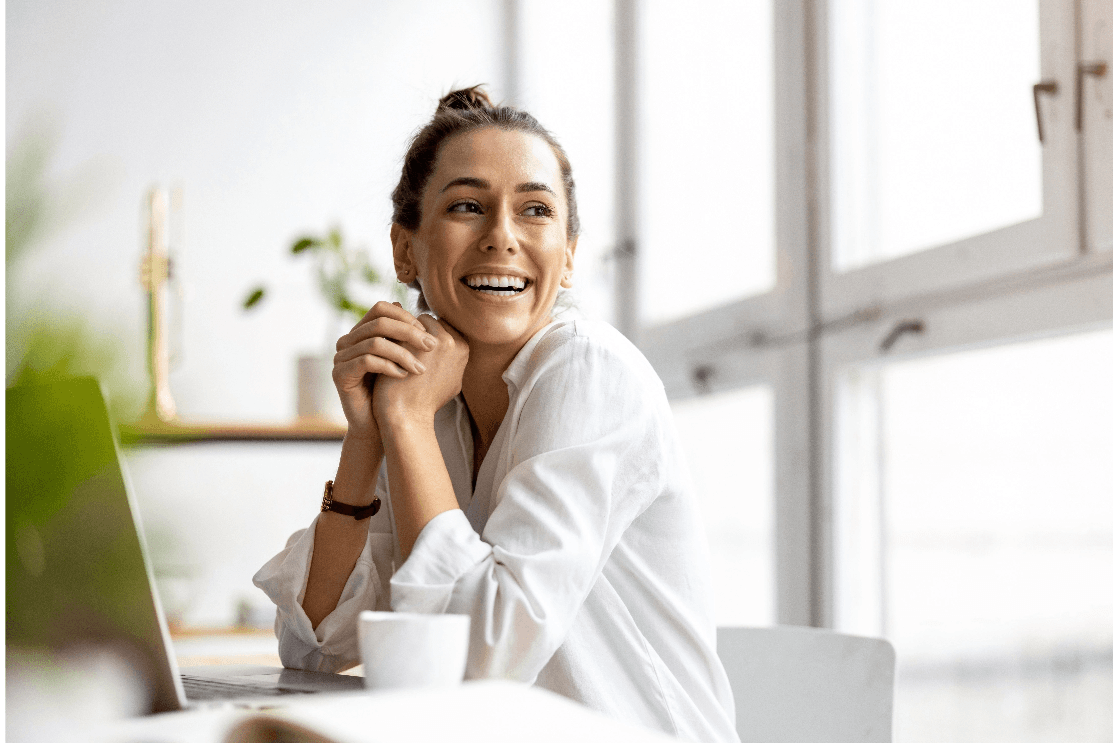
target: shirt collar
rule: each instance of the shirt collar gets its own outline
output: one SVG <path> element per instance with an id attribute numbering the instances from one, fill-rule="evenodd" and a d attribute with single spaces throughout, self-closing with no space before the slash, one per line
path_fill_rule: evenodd
<path id="1" fill-rule="evenodd" d="M 532 355 L 540 341 L 551 329 L 568 321 L 558 320 L 553 320 L 536 332 L 518 352 L 502 376 L 503 380 L 508 384 L 520 389 L 522 381 L 525 379 Z"/>

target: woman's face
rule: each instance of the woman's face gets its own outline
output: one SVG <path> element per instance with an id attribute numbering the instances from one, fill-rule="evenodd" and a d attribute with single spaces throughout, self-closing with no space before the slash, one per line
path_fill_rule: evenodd
<path id="1" fill-rule="evenodd" d="M 567 236 L 567 204 L 558 161 L 546 141 L 532 134 L 488 127 L 452 137 L 441 145 L 436 166 L 424 189 L 421 224 L 415 233 L 396 225 L 391 231 L 400 278 L 407 267 L 413 269 L 432 310 L 462 333 L 473 344 L 520 347 L 549 320 L 559 286 L 569 286 L 576 240 Z"/>

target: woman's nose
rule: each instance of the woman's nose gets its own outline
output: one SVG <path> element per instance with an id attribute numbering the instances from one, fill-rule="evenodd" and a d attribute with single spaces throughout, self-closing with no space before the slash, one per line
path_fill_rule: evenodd
<path id="1" fill-rule="evenodd" d="M 497 252 L 506 251 L 515 254 L 519 249 L 519 245 L 512 216 L 508 210 L 498 210 L 492 217 L 489 230 L 483 237 L 480 248 L 485 252 Z"/>

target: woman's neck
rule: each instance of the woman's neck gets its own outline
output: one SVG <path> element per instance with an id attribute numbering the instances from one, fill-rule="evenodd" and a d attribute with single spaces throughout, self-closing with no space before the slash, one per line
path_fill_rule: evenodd
<path id="1" fill-rule="evenodd" d="M 509 396 L 507 386 L 502 377 L 518 350 L 498 348 L 472 346 L 462 380 L 462 392 L 473 422 L 476 448 L 486 452 L 495 436 L 509 406 Z"/>
<path id="2" fill-rule="evenodd" d="M 474 459 L 473 480 L 477 476 L 479 468 L 496 435 L 509 406 L 509 394 L 507 385 L 502 376 L 525 344 L 508 346 L 479 344 L 469 340 L 469 356 L 462 380 L 462 393 L 471 417 L 474 449 Z"/>

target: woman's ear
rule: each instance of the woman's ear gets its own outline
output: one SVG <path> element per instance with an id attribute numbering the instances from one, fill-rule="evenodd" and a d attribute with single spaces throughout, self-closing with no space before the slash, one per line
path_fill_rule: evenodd
<path id="1" fill-rule="evenodd" d="M 414 281 L 417 277 L 416 265 L 413 259 L 412 238 L 410 231 L 395 222 L 391 227 L 390 236 L 393 248 L 394 265 L 398 281 L 404 284 L 408 284 Z"/>
<path id="2" fill-rule="evenodd" d="M 574 261 L 574 256 L 578 241 L 578 237 L 574 237 L 569 240 L 565 256 L 565 264 L 563 270 L 560 286 L 567 289 L 572 288 L 572 280 Z"/>

